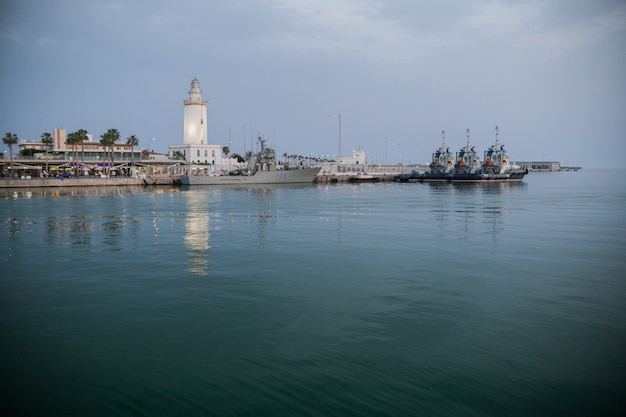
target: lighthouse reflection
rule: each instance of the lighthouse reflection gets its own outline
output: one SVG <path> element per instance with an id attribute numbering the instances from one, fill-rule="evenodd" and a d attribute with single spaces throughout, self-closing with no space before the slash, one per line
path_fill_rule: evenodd
<path id="1" fill-rule="evenodd" d="M 207 275 L 208 265 L 208 251 L 210 248 L 209 242 L 210 234 L 209 228 L 208 195 L 204 193 L 199 193 L 192 192 L 188 193 L 183 193 L 187 202 L 187 211 L 185 221 L 185 227 L 184 242 L 188 258 L 188 265 L 187 270 L 192 274 L 201 276 Z"/>

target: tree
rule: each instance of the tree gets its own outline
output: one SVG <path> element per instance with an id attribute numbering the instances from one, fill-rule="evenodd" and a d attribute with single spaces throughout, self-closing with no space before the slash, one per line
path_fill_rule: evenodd
<path id="1" fill-rule="evenodd" d="M 71 145 L 71 149 L 73 153 L 74 151 L 74 155 L 73 159 L 75 168 L 75 175 L 78 175 L 78 153 L 77 146 L 79 141 L 79 137 L 77 133 L 78 132 L 72 132 L 68 134 L 67 133 L 66 144 Z"/>
<path id="2" fill-rule="evenodd" d="M 172 155 L 173 159 L 178 160 L 184 160 L 185 158 L 184 154 L 179 150 L 175 150 Z"/>
<path id="3" fill-rule="evenodd" d="M 13 166 L 12 150 L 12 146 L 18 143 L 18 139 L 17 135 L 10 132 L 6 132 L 4 137 L 3 139 L 3 143 L 7 145 L 9 148 L 10 163 L 11 175 L 12 179 L 14 177 Z"/>
<path id="4" fill-rule="evenodd" d="M 110 148 L 110 164 L 107 168 L 107 175 L 110 175 L 110 171 L 113 166 L 114 162 L 114 147 L 115 143 L 120 139 L 120 132 L 116 129 L 108 129 L 105 133 L 101 135 L 100 143 L 105 147 L 105 154 L 107 148 Z"/>
<path id="5" fill-rule="evenodd" d="M 222 151 L 224 154 L 227 159 L 228 157 L 229 152 L 230 154 L 230 148 L 228 146 L 224 146 L 222 150 Z M 229 161 L 229 171 L 230 169 L 230 159 Z"/>
<path id="6" fill-rule="evenodd" d="M 103 161 L 105 164 L 106 167 L 107 153 L 109 144 L 108 143 L 108 137 L 106 134 L 102 134 L 100 137 L 100 141 L 99 142 L 100 144 L 104 149 Z"/>
<path id="7" fill-rule="evenodd" d="M 88 132 L 84 129 L 79 129 L 76 133 L 76 140 L 77 146 L 79 142 L 81 145 L 81 163 L 84 164 L 84 142 L 89 139 L 88 138 Z"/>
<path id="8" fill-rule="evenodd" d="M 46 166 L 45 170 L 46 172 L 46 176 L 47 178 L 49 172 L 48 167 L 48 156 L 49 146 L 53 143 L 53 139 L 51 134 L 47 132 L 44 132 L 41 136 L 41 143 L 45 145 L 45 150 Z"/>
<path id="9" fill-rule="evenodd" d="M 245 160 L 240 154 L 236 153 L 235 153 L 230 157 L 236 159 L 238 163 L 242 163 L 246 161 Z"/>
<path id="10" fill-rule="evenodd" d="M 139 139 L 134 135 L 132 135 L 127 138 L 127 140 L 126 144 L 131 146 L 131 165 L 133 168 L 133 173 L 134 171 L 134 147 L 139 145 Z"/>

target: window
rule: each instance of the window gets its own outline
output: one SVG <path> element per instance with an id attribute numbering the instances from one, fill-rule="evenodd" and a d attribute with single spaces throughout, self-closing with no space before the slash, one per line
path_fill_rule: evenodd
<path id="1" fill-rule="evenodd" d="M 200 151 L 198 148 L 197 153 L 197 157 L 200 157 Z"/>

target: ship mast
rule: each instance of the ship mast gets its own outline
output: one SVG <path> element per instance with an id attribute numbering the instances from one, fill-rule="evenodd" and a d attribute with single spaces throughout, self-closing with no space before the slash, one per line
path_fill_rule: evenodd
<path id="1" fill-rule="evenodd" d="M 341 155 L 341 114 L 339 114 L 338 117 L 338 150 L 337 161 L 338 161 Z"/>
<path id="2" fill-rule="evenodd" d="M 498 148 L 499 144 L 499 128 L 496 124 L 495 128 L 496 138 L 496 148 Z"/>

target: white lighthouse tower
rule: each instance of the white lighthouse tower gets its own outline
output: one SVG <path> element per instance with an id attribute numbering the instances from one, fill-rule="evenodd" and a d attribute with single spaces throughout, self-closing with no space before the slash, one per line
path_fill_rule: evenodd
<path id="1" fill-rule="evenodd" d="M 208 144 L 208 131 L 207 114 L 208 102 L 202 99 L 202 92 L 200 88 L 200 84 L 197 78 L 193 78 L 189 92 L 189 98 L 184 101 L 183 144 L 169 145 L 169 157 L 173 159 L 183 159 L 188 163 L 201 165 L 205 167 L 210 167 L 213 172 L 220 171 L 233 166 L 233 161 L 222 157 L 223 153 L 222 146 L 218 144 Z"/>
<path id="2" fill-rule="evenodd" d="M 191 81 L 191 88 L 189 91 L 189 99 L 184 101 L 184 144 L 189 145 L 207 145 L 207 112 L 208 102 L 202 100 L 202 92 L 200 88 L 200 84 L 196 77 Z"/>

